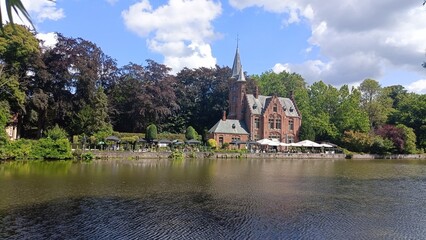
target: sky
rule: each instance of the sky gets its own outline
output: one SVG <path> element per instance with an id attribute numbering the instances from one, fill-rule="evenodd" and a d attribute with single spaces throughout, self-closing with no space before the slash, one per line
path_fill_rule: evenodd
<path id="1" fill-rule="evenodd" d="M 222 66 L 232 66 L 237 44 L 239 48 L 243 69 L 250 75 L 271 71 L 278 72 L 282 71 L 295 72 L 301 75 L 309 85 L 320 80 L 336 87 L 344 85 L 357 86 L 366 78 L 376 79 L 383 87 L 393 85 L 402 85 L 409 91 L 426 94 L 426 70 L 421 65 L 426 59 L 426 6 L 422 6 L 423 0 L 330 0 L 326 1 L 290 0 L 114 0 L 22 0 L 30 14 L 40 39 L 45 39 L 46 45 L 54 43 L 54 32 L 58 32 L 68 37 L 81 38 L 95 43 L 106 54 L 117 60 L 119 67 L 131 62 L 144 65 L 147 58 L 168 65 L 174 73 L 185 67 L 192 68 Z"/>

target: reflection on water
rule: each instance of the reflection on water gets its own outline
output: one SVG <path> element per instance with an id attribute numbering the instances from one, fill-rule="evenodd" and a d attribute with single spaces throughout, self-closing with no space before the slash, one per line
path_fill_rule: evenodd
<path id="1" fill-rule="evenodd" d="M 199 160 L 165 161 L 119 161 L 86 163 L 58 162 L 17 162 L 0 164 L 0 239 L 160 239 L 164 238 L 171 239 L 423 239 L 426 233 L 426 161 L 415 160 L 393 161 L 271 160 Z"/>

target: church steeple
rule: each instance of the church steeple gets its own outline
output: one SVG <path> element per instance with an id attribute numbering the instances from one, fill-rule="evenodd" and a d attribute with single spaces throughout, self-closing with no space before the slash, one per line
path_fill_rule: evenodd
<path id="1" fill-rule="evenodd" d="M 232 74 L 230 80 L 229 103 L 229 112 L 228 119 L 232 119 L 243 120 L 244 118 L 244 100 L 246 92 L 246 81 L 241 63 L 238 44 L 237 42 L 237 47 L 234 59 L 232 70 Z"/>
<path id="2" fill-rule="evenodd" d="M 239 81 L 246 81 L 244 75 L 244 74 L 241 63 L 238 44 L 237 42 L 237 47 L 234 59 L 234 61 L 232 69 L 232 73 L 231 78 L 237 79 Z"/>

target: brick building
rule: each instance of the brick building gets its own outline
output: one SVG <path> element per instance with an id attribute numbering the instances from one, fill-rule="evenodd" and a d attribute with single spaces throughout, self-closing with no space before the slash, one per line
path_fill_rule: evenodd
<path id="1" fill-rule="evenodd" d="M 209 131 L 209 138 L 215 139 L 219 145 L 237 140 L 244 141 L 254 141 L 265 138 L 276 139 L 282 142 L 289 143 L 298 141 L 298 135 L 301 124 L 301 115 L 296 105 L 293 95 L 288 98 L 273 96 L 269 96 L 259 95 L 257 86 L 254 94 L 246 94 L 246 82 L 241 63 L 238 46 L 237 48 L 232 69 L 232 75 L 229 81 L 229 111 L 227 117 L 225 111 L 222 117 Z"/>

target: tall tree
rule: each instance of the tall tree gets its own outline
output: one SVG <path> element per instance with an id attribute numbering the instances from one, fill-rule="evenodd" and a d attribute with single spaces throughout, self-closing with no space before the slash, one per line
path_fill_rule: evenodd
<path id="1" fill-rule="evenodd" d="M 359 89 L 361 93 L 361 100 L 362 106 L 366 111 L 369 117 L 370 123 L 372 128 L 376 128 L 382 125 L 387 122 L 388 115 L 392 112 L 392 100 L 385 94 L 384 94 L 382 89 L 379 83 L 375 80 L 369 79 L 365 79 L 360 85 Z"/>

